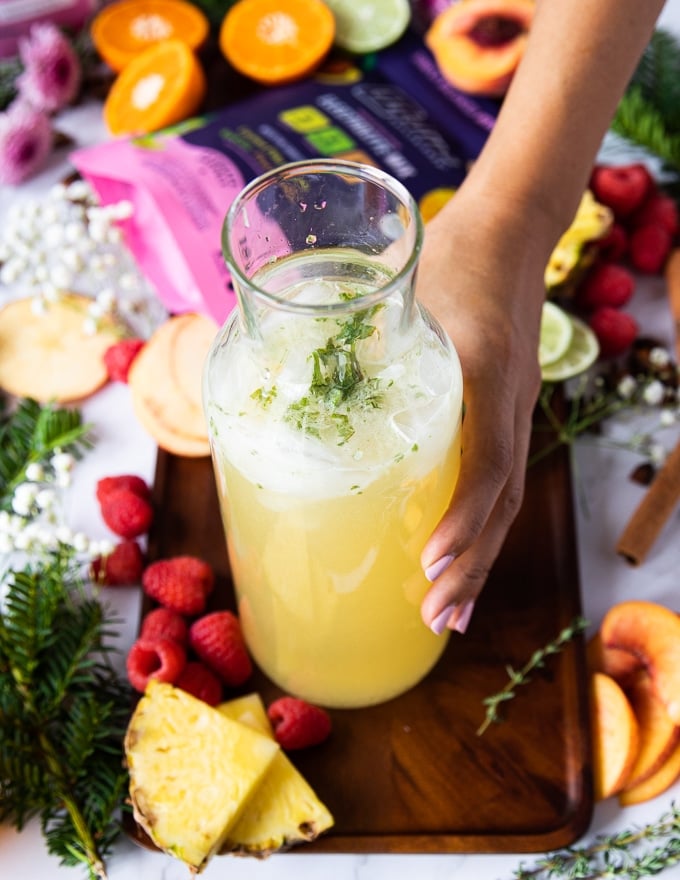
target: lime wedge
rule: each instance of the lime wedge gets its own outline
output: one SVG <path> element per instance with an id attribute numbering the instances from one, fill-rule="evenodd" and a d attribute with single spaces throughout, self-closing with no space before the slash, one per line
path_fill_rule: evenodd
<path id="1" fill-rule="evenodd" d="M 572 340 L 573 326 L 570 316 L 562 309 L 550 301 L 546 301 L 543 305 L 540 329 L 539 352 L 539 365 L 544 367 L 554 363 L 566 354 Z"/>
<path id="2" fill-rule="evenodd" d="M 563 381 L 587 370 L 596 360 L 599 354 L 599 344 L 594 333 L 587 324 L 573 316 L 569 316 L 572 326 L 572 337 L 568 349 L 558 360 L 541 367 L 542 379 L 547 382 L 556 382 Z"/>
<path id="3" fill-rule="evenodd" d="M 336 24 L 335 44 L 340 48 L 356 54 L 365 54 L 385 48 L 395 42 L 402 36 L 409 24 L 411 17 L 411 8 L 408 0 L 324 0 L 334 16 Z"/>

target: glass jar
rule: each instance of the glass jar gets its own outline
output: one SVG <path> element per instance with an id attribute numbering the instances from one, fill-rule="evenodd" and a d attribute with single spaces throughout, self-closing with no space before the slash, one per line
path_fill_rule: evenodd
<path id="1" fill-rule="evenodd" d="M 420 564 L 421 550 L 450 502 L 459 470 L 462 382 L 459 360 L 445 332 L 414 298 L 414 282 L 423 235 L 422 221 L 412 197 L 399 182 L 373 167 L 335 160 L 294 162 L 254 179 L 233 202 L 223 228 L 223 250 L 239 303 L 214 342 L 205 367 L 204 396 L 214 467 L 239 613 L 246 642 L 257 664 L 282 690 L 327 707 L 357 707 L 385 701 L 412 687 L 428 673 L 445 648 L 447 635 L 435 636 L 422 621 L 419 607 L 429 586 Z"/>

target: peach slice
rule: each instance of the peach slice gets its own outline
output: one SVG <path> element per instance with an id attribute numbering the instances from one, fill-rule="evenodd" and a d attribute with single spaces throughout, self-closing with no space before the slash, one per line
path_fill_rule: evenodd
<path id="1" fill-rule="evenodd" d="M 669 716 L 664 705 L 657 695 L 647 672 L 643 670 L 625 690 L 639 725 L 640 741 L 636 760 L 624 787 L 624 791 L 637 786 L 656 773 L 669 757 L 680 742 L 680 726 L 675 725 Z"/>
<path id="2" fill-rule="evenodd" d="M 589 670 L 602 672 L 615 679 L 624 689 L 628 683 L 632 681 L 637 671 L 644 668 L 640 658 L 629 651 L 611 647 L 607 648 L 602 644 L 601 634 L 597 631 L 587 643 L 586 653 Z"/>
<path id="3" fill-rule="evenodd" d="M 441 73 L 451 84 L 465 92 L 499 97 L 504 94 L 523 55 L 535 8 L 534 0 L 475 0 L 471 2 L 454 3 L 437 16 L 425 35 L 425 43 L 432 52 Z"/>
<path id="4" fill-rule="evenodd" d="M 675 749 L 663 764 L 650 776 L 636 786 L 626 789 L 619 794 L 619 802 L 621 806 L 629 806 L 650 800 L 668 790 L 674 783 L 680 779 L 680 741 Z"/>
<path id="5" fill-rule="evenodd" d="M 628 699 L 620 686 L 612 677 L 596 671 L 590 679 L 591 732 L 593 756 L 593 775 L 594 797 L 599 801 L 619 792 L 625 784 L 636 759 L 639 745 L 639 732 L 638 723 Z"/>
<path id="6" fill-rule="evenodd" d="M 614 648 L 628 651 L 636 655 L 648 671 L 657 695 L 665 705 L 668 714 L 674 723 L 680 725 L 680 617 L 673 611 L 657 603 L 639 600 L 621 602 L 611 607 L 604 617 L 600 629 L 602 643 L 605 649 Z"/>

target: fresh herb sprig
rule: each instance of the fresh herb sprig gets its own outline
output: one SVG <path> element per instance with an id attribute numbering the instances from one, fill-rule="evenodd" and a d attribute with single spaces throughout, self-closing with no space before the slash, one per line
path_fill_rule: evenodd
<path id="1" fill-rule="evenodd" d="M 680 810 L 673 804 L 668 812 L 662 814 L 658 820 L 638 828 L 629 829 L 615 834 L 598 836 L 592 844 L 582 847 L 572 847 L 538 858 L 530 867 L 523 864 L 512 874 L 516 880 L 548 880 L 552 878 L 565 878 L 569 880 L 609 880 L 617 877 L 634 880 L 656 875 L 680 863 Z"/>
<path id="2" fill-rule="evenodd" d="M 485 719 L 476 732 L 478 736 L 483 735 L 490 725 L 501 720 L 499 710 L 501 704 L 515 698 L 515 688 L 528 684 L 531 680 L 530 675 L 534 670 L 544 667 L 545 661 L 549 656 L 559 653 L 566 645 L 587 628 L 589 622 L 579 616 L 559 633 L 557 637 L 541 648 L 534 651 L 526 663 L 518 670 L 507 664 L 506 671 L 509 679 L 506 685 L 498 692 L 486 698 L 482 702 L 486 709 L 486 715 Z"/>
<path id="3" fill-rule="evenodd" d="M 106 878 L 105 860 L 120 830 L 120 814 L 127 792 L 127 773 L 123 765 L 123 741 L 131 700 L 129 688 L 118 678 L 112 663 L 113 619 L 98 600 L 87 596 L 70 548 L 62 545 L 59 551 L 33 565 L 5 573 L 1 585 L 4 596 L 0 610 L 0 821 L 10 821 L 20 830 L 30 818 L 38 816 L 49 852 L 66 865 L 85 865 L 89 878 Z"/>
<path id="4" fill-rule="evenodd" d="M 286 416 L 287 420 L 306 433 L 320 438 L 326 428 L 335 429 L 341 443 L 345 443 L 354 433 L 347 407 L 377 408 L 381 405 L 382 397 L 377 379 L 366 377 L 361 367 L 356 348 L 358 342 L 368 338 L 375 333 L 377 327 L 369 321 L 383 305 L 379 304 L 367 309 L 358 311 L 340 325 L 336 334 L 326 340 L 326 344 L 311 353 L 312 375 L 309 392 L 289 406 Z"/>
<path id="5" fill-rule="evenodd" d="M 40 404 L 32 399 L 21 399 L 14 410 L 3 410 L 0 414 L 0 510 L 10 510 L 14 489 L 26 479 L 26 471 L 30 464 L 45 464 L 51 455 L 58 451 L 72 454 L 76 459 L 92 445 L 88 435 L 92 427 L 83 423 L 81 414 L 78 410 Z"/>

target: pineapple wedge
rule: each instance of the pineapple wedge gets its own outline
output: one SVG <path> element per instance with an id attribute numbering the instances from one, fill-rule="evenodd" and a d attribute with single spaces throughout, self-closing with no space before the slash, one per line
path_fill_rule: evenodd
<path id="1" fill-rule="evenodd" d="M 280 750 L 273 740 L 240 723 L 235 722 L 202 701 L 169 684 L 151 681 L 132 716 L 125 737 L 125 753 L 130 775 L 130 797 L 136 821 L 147 833 L 158 848 L 182 860 L 197 874 L 212 855 L 220 850 L 226 838 Z"/>
<path id="2" fill-rule="evenodd" d="M 613 214 L 608 207 L 596 201 L 591 191 L 586 189 L 583 194 L 576 214 L 570 226 L 564 233 L 551 254 L 544 276 L 548 296 L 566 295 L 570 294 L 588 267 L 592 264 L 595 254 L 594 243 L 603 238 L 609 231 L 613 223 Z"/>
<path id="3" fill-rule="evenodd" d="M 262 858 L 299 843 L 311 841 L 333 825 L 333 817 L 304 778 L 283 752 L 279 751 L 274 758 L 263 780 L 249 801 L 240 818 L 227 835 L 222 851 Z M 226 716 L 273 738 L 271 726 L 259 694 L 253 693 L 219 705 L 218 710 Z"/>

